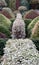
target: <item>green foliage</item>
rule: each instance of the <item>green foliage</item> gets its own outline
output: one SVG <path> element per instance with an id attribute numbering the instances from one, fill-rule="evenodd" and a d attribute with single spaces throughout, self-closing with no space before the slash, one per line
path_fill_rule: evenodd
<path id="1" fill-rule="evenodd" d="M 8 27 L 6 28 L 10 28 L 11 22 L 9 19 L 4 16 L 5 15 L 0 14 L 0 24 L 3 24 L 1 25 Z"/>
<path id="2" fill-rule="evenodd" d="M 9 5 L 9 0 L 5 0 L 7 4 L 8 7 Z"/>
<path id="3" fill-rule="evenodd" d="M 4 34 L 9 38 L 11 34 L 10 35 L 10 31 L 5 27 L 6 26 L 0 25 L 0 32 L 4 33 Z"/>
<path id="4" fill-rule="evenodd" d="M 31 23 L 32 19 L 24 19 L 25 22 L 27 26 Z"/>
<path id="5" fill-rule="evenodd" d="M 39 52 L 39 40 L 36 40 L 32 39 L 32 40 L 36 46 L 36 47 Z"/>
<path id="6" fill-rule="evenodd" d="M 30 22 L 31 24 L 32 19 L 26 19 L 24 20 L 25 24 L 25 31 L 27 35 L 25 36 L 28 37 L 28 32 L 27 28 L 29 24 Z"/>
<path id="7" fill-rule="evenodd" d="M 4 49 L 6 42 L 6 38 L 5 40 L 1 38 L 0 41 L 0 56 L 3 55 L 3 47 Z"/>

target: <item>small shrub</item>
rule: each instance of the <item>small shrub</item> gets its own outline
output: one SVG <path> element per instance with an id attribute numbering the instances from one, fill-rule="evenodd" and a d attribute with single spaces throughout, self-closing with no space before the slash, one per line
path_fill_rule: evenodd
<path id="1" fill-rule="evenodd" d="M 33 29 L 32 30 L 31 34 L 31 38 L 36 39 L 38 39 L 39 41 L 39 20 L 35 25 Z"/>
<path id="2" fill-rule="evenodd" d="M 39 16 L 37 17 L 31 21 L 30 25 L 29 23 L 27 30 L 28 28 L 28 32 L 29 36 L 30 37 L 32 30 L 37 22 L 39 21 Z"/>

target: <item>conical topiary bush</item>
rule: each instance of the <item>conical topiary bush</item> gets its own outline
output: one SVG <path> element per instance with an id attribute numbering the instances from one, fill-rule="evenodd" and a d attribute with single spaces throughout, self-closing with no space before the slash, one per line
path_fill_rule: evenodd
<path id="1" fill-rule="evenodd" d="M 0 14 L 0 24 L 7 27 L 9 29 L 11 25 L 11 21 L 6 17 L 2 14 Z"/>
<path id="2" fill-rule="evenodd" d="M 39 16 L 38 12 L 39 12 L 39 11 L 38 11 L 32 9 L 28 11 L 27 11 L 24 16 L 25 20 L 26 18 L 29 19 L 33 19 L 37 17 L 38 16 Z"/>
<path id="3" fill-rule="evenodd" d="M 33 4 L 39 3 L 39 0 L 31 0 L 30 3 Z"/>
<path id="4" fill-rule="evenodd" d="M 13 10 L 17 9 L 16 8 L 16 0 L 9 0 L 9 7 Z"/>
<path id="5" fill-rule="evenodd" d="M 39 16 L 37 17 L 33 20 L 32 20 L 30 24 L 29 23 L 27 30 L 28 28 L 28 34 L 31 35 L 32 30 L 37 22 L 39 21 Z"/>
<path id="6" fill-rule="evenodd" d="M 32 28 L 31 38 L 34 39 L 38 39 L 39 41 L 39 20 L 35 25 L 33 29 Z"/>
<path id="7" fill-rule="evenodd" d="M 6 16 L 6 17 L 10 19 L 13 18 L 14 20 L 15 16 L 11 9 L 7 7 L 4 7 L 1 12 L 2 14 Z"/>

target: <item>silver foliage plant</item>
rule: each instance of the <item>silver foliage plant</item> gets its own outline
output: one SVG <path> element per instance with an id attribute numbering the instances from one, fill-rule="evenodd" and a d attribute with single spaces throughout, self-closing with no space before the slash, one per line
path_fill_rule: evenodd
<path id="1" fill-rule="evenodd" d="M 39 55 L 38 51 L 37 51 L 35 46 L 31 40 L 27 39 L 17 39 L 19 40 L 15 39 L 15 40 L 10 39 L 5 43 L 7 43 L 4 49 L 4 51 L 3 62 L 0 64 L 5 65 L 39 65 Z"/>
<path id="2" fill-rule="evenodd" d="M 25 38 L 25 24 L 23 18 L 22 20 L 22 15 L 19 13 L 17 13 L 17 15 L 16 19 L 13 23 L 12 30 L 12 38 L 16 38 L 17 39 L 21 38 Z"/>

